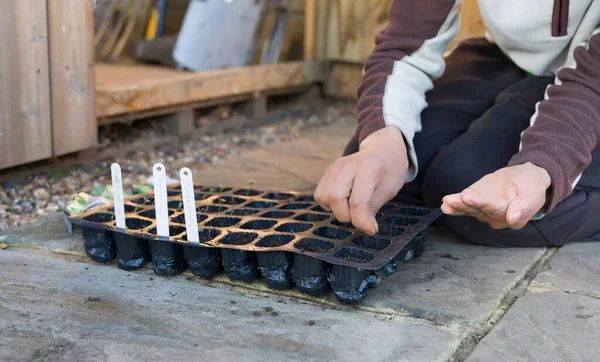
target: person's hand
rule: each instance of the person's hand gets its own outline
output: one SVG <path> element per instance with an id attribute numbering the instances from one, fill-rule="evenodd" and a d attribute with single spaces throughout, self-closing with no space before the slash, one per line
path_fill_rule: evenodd
<path id="1" fill-rule="evenodd" d="M 484 177 L 465 190 L 461 193 L 444 196 L 441 209 L 445 214 L 454 216 L 465 215 L 472 216 L 496 229 L 509 227 L 516 230 L 524 227 L 527 223 L 545 205 L 547 189 L 551 186 L 550 176 L 546 170 L 531 163 L 527 163 L 515 166 L 506 167 Z"/>
<path id="2" fill-rule="evenodd" d="M 389 126 L 372 133 L 361 142 L 359 152 L 345 157 L 340 158 L 328 167 L 314 193 L 314 198 L 323 208 L 332 211 L 337 220 L 344 223 L 351 223 L 359 230 L 372 235 L 378 233 L 378 225 L 375 218 L 376 214 L 383 205 L 394 197 L 403 185 L 408 168 L 408 160 L 405 142 L 402 134 L 397 128 Z"/>

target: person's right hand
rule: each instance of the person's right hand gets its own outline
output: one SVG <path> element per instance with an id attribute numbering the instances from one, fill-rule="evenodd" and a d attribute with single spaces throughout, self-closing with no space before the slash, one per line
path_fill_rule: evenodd
<path id="1" fill-rule="evenodd" d="M 373 133 L 362 141 L 359 152 L 345 157 L 340 158 L 330 165 L 324 174 L 314 194 L 315 199 L 323 208 L 332 211 L 338 221 L 345 223 L 351 223 L 358 229 L 370 235 L 378 233 L 378 225 L 375 218 L 376 214 L 384 204 L 394 198 L 403 185 L 408 168 L 408 160 L 406 147 L 403 135 L 397 128 L 388 126 Z"/>

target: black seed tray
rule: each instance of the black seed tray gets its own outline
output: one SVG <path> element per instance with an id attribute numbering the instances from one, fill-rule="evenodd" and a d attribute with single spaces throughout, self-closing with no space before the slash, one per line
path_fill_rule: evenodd
<path id="1" fill-rule="evenodd" d="M 422 232 L 441 214 L 440 210 L 403 205 L 390 202 L 384 205 L 378 214 L 379 234 L 375 236 L 366 235 L 348 225 L 341 223 L 315 203 L 312 196 L 295 192 L 266 192 L 258 190 L 195 186 L 196 206 L 201 245 L 189 244 L 187 240 L 182 199 L 179 185 L 168 190 L 168 202 L 170 218 L 170 238 L 162 242 L 198 247 L 218 248 L 222 252 L 226 271 L 228 262 L 240 256 L 228 250 L 264 252 L 290 252 L 311 257 L 331 264 L 367 270 L 382 270 L 392 262 L 418 234 Z M 126 231 L 117 230 L 114 219 L 113 205 L 109 204 L 69 218 L 71 222 L 101 234 L 102 230 L 125 234 L 140 239 L 157 240 L 153 192 L 125 198 Z M 145 256 L 138 254 L 136 263 L 141 263 Z M 175 269 L 181 268 L 178 258 L 173 264 Z M 281 261 L 287 269 L 290 262 Z M 289 284 L 288 280 L 282 280 L 282 284 Z"/>

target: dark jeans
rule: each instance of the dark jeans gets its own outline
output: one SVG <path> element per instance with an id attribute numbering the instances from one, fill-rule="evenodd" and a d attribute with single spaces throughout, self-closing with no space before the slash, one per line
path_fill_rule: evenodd
<path id="1" fill-rule="evenodd" d="M 433 89 L 427 95 L 428 106 L 422 113 L 422 131 L 415 135 L 414 142 L 420 170 L 415 180 L 405 185 L 396 197 L 396 201 L 439 208 L 445 195 L 460 192 L 484 176 L 506 166 L 512 156 L 518 152 L 521 134 L 529 125 L 537 103 L 543 99 L 546 87 L 554 82 L 553 77 L 527 75 L 503 54 L 497 47 L 483 39 L 474 39 L 463 43 L 446 59 L 446 71 L 443 77 L 436 81 Z M 540 220 L 530 222 L 520 230 L 505 229 L 495 230 L 474 218 L 441 216 L 439 222 L 469 242 L 493 246 L 557 246 L 576 241 L 591 240 L 600 241 L 600 149 L 594 151 L 592 164 L 586 169 L 578 187 L 550 213 Z M 355 153 L 359 147 L 354 137 L 347 146 L 345 154 Z"/>

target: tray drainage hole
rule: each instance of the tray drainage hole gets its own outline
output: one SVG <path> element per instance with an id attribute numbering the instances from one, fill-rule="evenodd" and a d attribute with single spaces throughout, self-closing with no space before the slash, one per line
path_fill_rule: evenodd
<path id="1" fill-rule="evenodd" d="M 205 192 L 214 193 L 222 193 L 227 192 L 232 190 L 232 188 L 226 187 L 213 186 L 211 187 L 206 187 L 201 189 L 201 191 Z"/>
<path id="2" fill-rule="evenodd" d="M 124 207 L 124 212 L 127 213 L 131 213 L 136 211 L 136 207 L 134 206 L 125 204 Z M 108 212 L 113 213 L 115 212 L 114 207 L 111 207 L 107 209 Z"/>
<path id="3" fill-rule="evenodd" d="M 181 210 L 184 208 L 183 201 L 181 200 L 174 200 L 168 202 L 168 208 L 177 209 L 177 210 Z"/>
<path id="4" fill-rule="evenodd" d="M 204 205 L 199 207 L 195 210 L 198 212 L 206 213 L 210 214 L 215 213 L 219 213 L 224 211 L 227 210 L 227 207 L 221 206 Z"/>
<path id="5" fill-rule="evenodd" d="M 401 207 L 398 211 L 399 213 L 407 215 L 416 216 L 424 216 L 428 215 L 432 212 L 431 211 L 427 209 L 418 207 Z"/>
<path id="6" fill-rule="evenodd" d="M 301 221 L 312 222 L 318 222 L 323 221 L 329 218 L 329 215 L 323 214 L 314 214 L 309 213 L 305 214 L 301 214 L 294 219 Z"/>
<path id="7" fill-rule="evenodd" d="M 279 232 L 283 232 L 298 233 L 306 231 L 312 227 L 314 226 L 312 224 L 302 223 L 287 223 L 279 226 L 275 229 L 275 230 Z"/>
<path id="8" fill-rule="evenodd" d="M 139 205 L 153 205 L 154 203 L 154 197 L 140 197 L 129 201 L 131 202 L 131 203 Z"/>
<path id="9" fill-rule="evenodd" d="M 226 212 L 226 214 L 236 216 L 242 216 L 253 215 L 261 211 L 259 210 L 247 209 L 243 208 L 241 209 L 236 209 Z"/>
<path id="10" fill-rule="evenodd" d="M 419 219 L 413 217 L 405 216 L 395 215 L 390 217 L 389 217 L 384 220 L 384 223 L 391 224 L 401 225 L 406 226 L 411 226 L 417 224 L 419 221 Z"/>
<path id="11" fill-rule="evenodd" d="M 147 220 L 135 218 L 127 218 L 125 221 L 127 230 L 128 229 L 135 230 L 140 230 L 145 228 L 151 225 L 152 223 L 153 222 Z"/>
<path id="12" fill-rule="evenodd" d="M 111 221 L 115 219 L 115 217 L 113 213 L 97 213 L 99 214 L 95 214 L 89 215 L 83 218 L 83 220 L 96 223 L 105 223 Z"/>
<path id="13" fill-rule="evenodd" d="M 313 238 L 304 238 L 295 243 L 294 247 L 302 251 L 310 252 L 315 253 L 325 253 L 334 248 L 335 244 L 329 241 Z"/>
<path id="14" fill-rule="evenodd" d="M 385 249 L 391 245 L 391 240 L 377 236 L 362 235 L 351 241 L 356 245 L 368 249 L 381 250 Z"/>
<path id="15" fill-rule="evenodd" d="M 289 203 L 291 204 L 286 204 L 279 208 L 282 209 L 287 210 L 291 210 L 304 209 L 309 207 L 313 204 L 307 203 Z"/>
<path id="16" fill-rule="evenodd" d="M 399 206 L 393 203 L 385 203 L 380 209 L 380 211 L 387 212 L 385 211 L 389 211 Z"/>
<path id="17" fill-rule="evenodd" d="M 276 206 L 277 204 L 276 202 L 258 201 L 254 201 L 245 205 L 245 207 L 252 208 L 270 208 Z"/>
<path id="18" fill-rule="evenodd" d="M 229 227 L 234 225 L 240 222 L 242 218 L 228 217 L 218 217 L 213 219 L 206 223 L 206 226 L 217 227 Z"/>
<path id="19" fill-rule="evenodd" d="M 256 196 L 262 193 L 262 192 L 257 190 L 251 189 L 239 189 L 234 192 L 235 195 L 248 196 Z"/>
<path id="20" fill-rule="evenodd" d="M 402 235 L 405 231 L 405 229 L 399 226 L 383 224 L 379 224 L 379 235 L 385 236 L 396 237 Z"/>
<path id="21" fill-rule="evenodd" d="M 176 223 L 185 224 L 185 214 L 181 214 L 177 216 L 172 218 L 171 220 Z M 200 214 L 196 214 L 197 223 L 200 223 L 207 219 L 209 217 L 206 215 Z"/>
<path id="22" fill-rule="evenodd" d="M 294 235 L 268 235 L 259 240 L 256 244 L 256 246 L 261 247 L 270 248 L 284 246 L 290 242 L 294 239 Z"/>
<path id="23" fill-rule="evenodd" d="M 199 229 L 199 241 L 200 243 L 204 243 L 212 240 L 216 238 L 221 234 L 221 230 L 211 229 Z M 188 241 L 187 236 L 187 234 L 183 235 L 182 240 L 187 241 Z"/>
<path id="24" fill-rule="evenodd" d="M 170 237 L 176 236 L 186 231 L 186 228 L 181 226 L 180 226 L 173 225 L 169 226 L 169 233 Z M 150 234 L 156 235 L 156 227 L 154 227 L 147 231 Z"/>
<path id="25" fill-rule="evenodd" d="M 258 233 L 244 232 L 236 232 L 234 233 L 230 233 L 228 234 L 220 240 L 220 244 L 229 245 L 246 245 L 250 243 L 258 237 Z"/>
<path id="26" fill-rule="evenodd" d="M 351 247 L 346 246 L 339 249 L 335 254 L 336 257 L 342 259 L 358 263 L 365 263 L 370 261 L 374 259 L 375 255 L 367 251 L 362 250 Z"/>
<path id="27" fill-rule="evenodd" d="M 263 195 L 263 198 L 273 200 L 288 200 L 294 198 L 294 195 L 289 193 L 282 193 L 276 192 L 273 192 Z"/>
<path id="28" fill-rule="evenodd" d="M 245 199 L 240 197 L 226 196 L 221 196 L 214 200 L 213 203 L 217 204 L 232 205 L 236 205 L 241 204 L 248 200 Z"/>
<path id="29" fill-rule="evenodd" d="M 326 213 L 328 212 L 320 206 L 316 206 L 311 209 L 313 211 L 319 212 Z"/>
<path id="30" fill-rule="evenodd" d="M 339 240 L 349 238 L 352 234 L 353 233 L 347 230 L 329 227 L 321 227 L 314 231 L 314 234 L 318 236 L 324 237 L 330 239 L 337 239 Z"/>
<path id="31" fill-rule="evenodd" d="M 287 218 L 295 214 L 294 212 L 290 211 L 270 211 L 260 215 L 261 217 L 279 219 L 283 218 Z"/>
<path id="32" fill-rule="evenodd" d="M 140 216 L 152 219 L 154 219 L 156 218 L 156 214 L 154 209 L 150 209 L 152 210 L 148 210 L 140 212 L 137 214 Z M 168 215 L 170 216 L 174 214 L 174 211 L 170 209 L 168 209 Z"/>
<path id="33" fill-rule="evenodd" d="M 315 201 L 313 196 L 311 195 L 303 195 L 305 196 L 300 196 L 295 199 L 296 201 L 301 202 L 313 202 Z"/>
<path id="34" fill-rule="evenodd" d="M 255 220 L 249 221 L 240 226 L 242 229 L 259 230 L 265 230 L 270 228 L 274 226 L 277 222 L 278 221 L 272 220 L 266 220 L 258 219 L 260 220 Z"/>
<path id="35" fill-rule="evenodd" d="M 343 223 L 334 218 L 331 222 L 331 224 L 342 227 L 352 228 L 354 226 L 350 223 Z"/>

